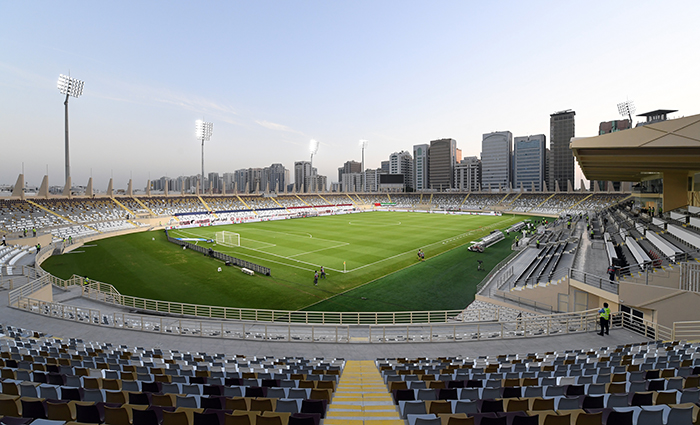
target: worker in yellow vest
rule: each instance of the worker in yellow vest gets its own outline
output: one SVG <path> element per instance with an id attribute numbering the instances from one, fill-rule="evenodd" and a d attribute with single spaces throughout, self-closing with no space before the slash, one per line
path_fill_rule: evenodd
<path id="1" fill-rule="evenodd" d="M 599 335 L 603 336 L 605 335 L 609 335 L 610 319 L 611 312 L 608 306 L 608 303 L 604 303 L 602 308 L 597 312 L 599 313 L 600 327 L 601 329 Z"/>

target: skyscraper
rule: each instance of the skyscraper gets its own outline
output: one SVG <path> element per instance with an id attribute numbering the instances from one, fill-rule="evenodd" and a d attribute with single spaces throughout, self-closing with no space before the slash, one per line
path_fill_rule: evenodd
<path id="1" fill-rule="evenodd" d="M 525 191 L 530 191 L 534 187 L 534 191 L 542 191 L 543 186 L 542 183 L 547 179 L 546 170 L 546 137 L 542 134 L 530 136 L 518 137 L 514 138 L 514 180 L 514 189 L 520 189 L 521 185 Z"/>
<path id="2" fill-rule="evenodd" d="M 418 145 L 414 145 L 413 149 L 414 163 L 414 187 L 416 191 L 424 190 L 429 188 L 429 182 L 428 178 L 429 174 L 428 165 L 428 158 L 429 144 L 420 144 Z"/>
<path id="3" fill-rule="evenodd" d="M 414 191 L 413 174 L 413 160 L 411 154 L 405 151 L 391 153 L 389 161 L 390 163 L 390 170 L 389 174 L 404 174 L 404 191 Z"/>
<path id="4" fill-rule="evenodd" d="M 310 161 L 296 161 L 294 170 L 295 180 L 295 192 L 301 192 L 305 190 L 304 185 L 306 178 L 310 177 L 312 173 Z"/>
<path id="5" fill-rule="evenodd" d="M 481 168 L 482 170 L 481 161 L 475 156 L 470 157 L 466 157 L 455 166 L 455 188 L 461 191 L 479 191 L 481 182 Z"/>
<path id="6" fill-rule="evenodd" d="M 484 134 L 482 140 L 481 164 L 482 168 L 482 174 L 481 178 L 483 189 L 490 190 L 508 189 L 512 181 L 511 159 L 512 153 L 512 133 L 509 131 L 486 133 Z"/>
<path id="7" fill-rule="evenodd" d="M 445 190 L 453 188 L 454 176 L 454 167 L 456 163 L 456 141 L 453 139 L 439 139 L 430 142 L 429 157 L 429 163 L 428 167 L 430 187 L 436 190 Z"/>
<path id="8" fill-rule="evenodd" d="M 357 173 L 362 174 L 362 163 L 352 160 L 345 162 L 343 166 L 338 168 L 338 180 L 341 185 L 341 191 L 348 191 L 348 188 L 344 187 L 343 184 L 344 179 L 343 176 L 344 174 Z M 362 190 L 361 185 L 356 190 Z M 355 190 L 353 187 L 349 190 Z"/>
<path id="9" fill-rule="evenodd" d="M 560 190 L 567 190 L 567 183 L 570 182 L 574 186 L 574 158 L 572 150 L 570 148 L 570 141 L 575 135 L 575 112 L 571 110 L 556 112 L 550 115 L 550 161 L 551 178 L 548 184 L 550 192 L 555 190 L 555 183 L 558 183 Z"/>

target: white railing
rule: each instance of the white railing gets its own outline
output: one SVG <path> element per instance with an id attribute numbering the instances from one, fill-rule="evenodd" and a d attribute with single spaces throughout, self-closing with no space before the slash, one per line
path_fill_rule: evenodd
<path id="1" fill-rule="evenodd" d="M 696 292 L 700 292 L 700 263 L 680 263 L 680 284 L 679 289 L 689 291 Z"/>

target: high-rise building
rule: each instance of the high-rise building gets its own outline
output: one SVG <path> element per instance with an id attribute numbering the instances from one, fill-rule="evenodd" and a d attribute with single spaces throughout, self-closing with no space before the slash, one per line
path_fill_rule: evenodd
<path id="1" fill-rule="evenodd" d="M 389 174 L 404 174 L 404 191 L 411 192 L 414 190 L 413 176 L 413 159 L 410 153 L 406 151 L 399 152 L 395 152 L 391 154 L 389 159 L 390 165 L 390 170 Z"/>
<path id="2" fill-rule="evenodd" d="M 211 172 L 208 174 L 207 185 L 204 190 L 208 193 L 209 189 L 209 182 L 211 182 L 211 186 L 213 193 L 221 193 L 221 184 L 219 176 L 219 174 L 214 172 Z"/>
<path id="3" fill-rule="evenodd" d="M 296 192 L 300 192 L 309 191 L 304 187 L 306 179 L 312 175 L 311 165 L 310 161 L 296 161 L 294 167 L 295 179 L 294 183 Z"/>
<path id="4" fill-rule="evenodd" d="M 454 179 L 455 188 L 461 191 L 479 191 L 481 182 L 481 168 L 482 170 L 481 161 L 475 156 L 470 157 L 466 157 L 455 166 L 455 181 Z"/>
<path id="5" fill-rule="evenodd" d="M 381 161 L 380 165 L 381 173 L 382 174 L 390 174 L 390 161 Z"/>
<path id="6" fill-rule="evenodd" d="M 287 183 L 289 179 L 289 171 L 282 164 L 278 163 L 274 163 L 269 167 L 265 168 L 265 179 L 268 185 L 269 191 L 274 192 L 279 190 L 283 192 Z"/>
<path id="7" fill-rule="evenodd" d="M 247 168 L 247 181 L 249 185 L 249 193 L 258 193 L 265 190 L 265 183 L 263 177 L 263 168 Z"/>
<path id="8" fill-rule="evenodd" d="M 247 178 L 248 174 L 247 173 L 247 169 L 241 169 L 234 171 L 234 182 L 236 189 L 239 193 L 245 193 L 246 185 L 248 181 Z"/>
<path id="9" fill-rule="evenodd" d="M 358 172 L 353 172 L 349 173 L 343 173 L 341 184 L 341 191 L 346 192 L 356 192 L 361 191 L 362 187 L 362 173 Z"/>
<path id="10" fill-rule="evenodd" d="M 481 180 L 483 189 L 492 190 L 508 189 L 512 181 L 512 133 L 509 131 L 486 133 L 482 139 L 481 165 L 482 169 Z"/>
<path id="11" fill-rule="evenodd" d="M 376 169 L 365 169 L 366 180 L 365 187 L 365 192 L 377 192 L 379 187 L 379 176 L 381 173 L 381 167 Z"/>
<path id="12" fill-rule="evenodd" d="M 341 185 L 340 191 L 348 191 L 343 185 L 342 187 L 343 181 L 343 175 L 350 173 L 357 173 L 362 174 L 362 163 L 352 160 L 345 162 L 343 166 L 338 168 L 338 180 Z M 361 189 L 361 186 L 357 189 Z"/>
<path id="13" fill-rule="evenodd" d="M 575 135 L 575 112 L 571 109 L 550 114 L 550 156 L 551 178 L 548 184 L 550 191 L 554 191 L 556 187 L 557 182 L 561 191 L 567 190 L 569 181 L 574 186 L 574 159 L 573 152 L 570 148 L 570 141 Z"/>
<path id="14" fill-rule="evenodd" d="M 530 136 L 518 137 L 514 138 L 514 149 L 513 188 L 519 190 L 522 185 L 523 190 L 528 191 L 532 190 L 537 191 L 542 191 L 543 187 L 542 183 L 547 179 L 546 154 L 546 136 L 542 134 Z"/>
<path id="15" fill-rule="evenodd" d="M 235 177 L 235 173 L 224 173 L 223 176 L 223 188 L 225 189 L 226 193 L 232 193 L 234 188 Z"/>
<path id="16" fill-rule="evenodd" d="M 430 188 L 437 190 L 446 190 L 454 187 L 454 167 L 456 163 L 456 141 L 453 139 L 439 139 L 430 142 L 429 155 L 429 163 L 428 167 Z"/>
<path id="17" fill-rule="evenodd" d="M 424 190 L 429 188 L 429 179 L 428 181 L 429 174 L 428 163 L 429 145 L 426 144 L 413 145 L 414 167 L 414 187 L 416 191 Z"/>

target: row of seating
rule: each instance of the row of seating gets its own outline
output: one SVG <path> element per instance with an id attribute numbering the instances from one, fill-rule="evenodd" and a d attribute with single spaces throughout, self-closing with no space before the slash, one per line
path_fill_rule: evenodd
<path id="1" fill-rule="evenodd" d="M 691 425 L 697 421 L 697 406 L 691 405 L 679 405 L 675 406 L 658 406 L 617 408 L 564 410 L 556 411 L 552 410 L 527 412 L 521 411 L 509 412 L 467 413 L 445 414 L 408 414 L 407 419 L 408 425 Z"/>
<path id="2" fill-rule="evenodd" d="M 252 400 L 260 403 L 249 405 L 266 409 L 262 410 L 232 409 L 209 407 L 163 406 L 126 403 L 93 403 L 76 401 L 50 400 L 21 397 L 1 396 L 0 401 L 0 423 L 6 424 L 21 423 L 29 423 L 45 425 L 57 425 L 75 422 L 82 424 L 139 425 L 308 425 L 319 425 L 321 420 L 325 415 L 325 402 L 313 400 L 304 401 L 300 404 L 292 400 L 290 403 L 278 402 L 273 405 L 269 400 Z M 31 421 L 23 421 L 18 418 L 28 419 Z M 270 409 L 271 405 L 278 409 Z"/>

